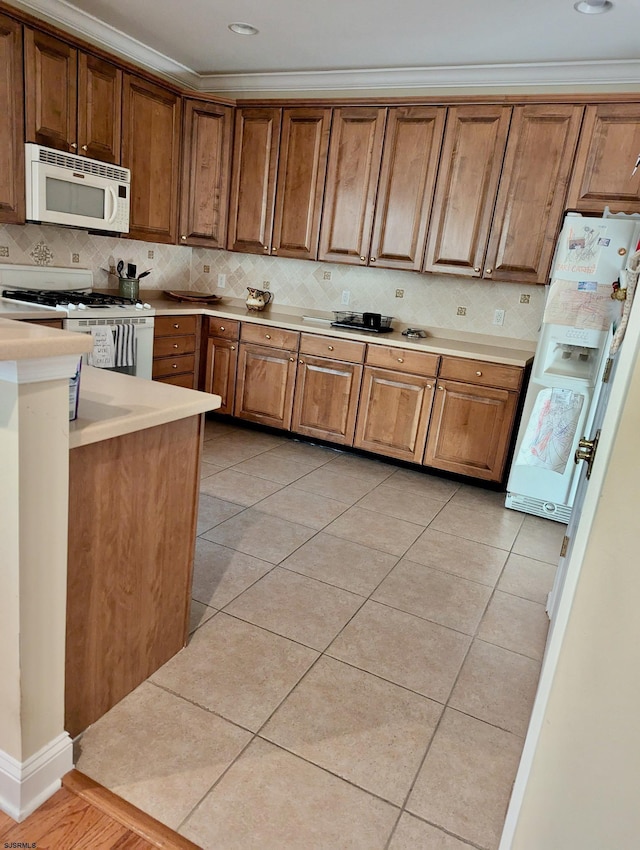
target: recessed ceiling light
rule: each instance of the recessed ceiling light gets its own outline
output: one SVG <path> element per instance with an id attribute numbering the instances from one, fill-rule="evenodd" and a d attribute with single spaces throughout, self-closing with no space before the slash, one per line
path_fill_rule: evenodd
<path id="1" fill-rule="evenodd" d="M 255 27 L 247 23 L 239 22 L 234 22 L 227 27 L 233 32 L 237 34 L 244 35 L 254 35 L 258 34 L 259 30 Z"/>
<path id="2" fill-rule="evenodd" d="M 580 0 L 580 2 L 575 3 L 574 7 L 578 12 L 586 14 L 600 14 L 608 11 L 613 8 L 613 3 L 608 0 Z"/>

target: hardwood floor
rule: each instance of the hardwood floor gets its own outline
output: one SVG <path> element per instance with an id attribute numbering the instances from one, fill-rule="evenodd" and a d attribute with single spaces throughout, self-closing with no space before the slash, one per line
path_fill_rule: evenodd
<path id="1" fill-rule="evenodd" d="M 74 769 L 63 778 L 63 787 L 20 825 L 0 811 L 0 846 L 36 847 L 40 850 L 152 850 L 157 847 L 166 850 L 198 850 L 197 846 Z"/>

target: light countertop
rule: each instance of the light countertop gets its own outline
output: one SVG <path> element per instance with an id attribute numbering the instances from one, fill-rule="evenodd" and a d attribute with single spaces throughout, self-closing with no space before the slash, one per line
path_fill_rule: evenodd
<path id="1" fill-rule="evenodd" d="M 218 408 L 221 403 L 220 396 L 196 391 L 156 381 L 151 381 L 111 371 L 83 365 L 81 373 L 78 418 L 69 423 L 69 446 L 74 448 L 174 421 Z"/>
<path id="2" fill-rule="evenodd" d="M 11 320 L 0 316 L 0 361 L 14 361 L 71 355 L 79 356 L 92 348 L 92 339 L 86 335 L 54 329 Z"/>

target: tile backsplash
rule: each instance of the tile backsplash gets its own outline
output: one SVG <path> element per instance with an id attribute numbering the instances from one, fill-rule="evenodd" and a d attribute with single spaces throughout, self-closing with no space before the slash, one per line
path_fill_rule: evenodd
<path id="1" fill-rule="evenodd" d="M 93 271 L 95 288 L 107 288 L 109 268 L 119 259 L 136 264 L 140 272 L 149 268 L 153 271 L 145 280 L 145 288 L 178 289 L 213 292 L 229 297 L 245 299 L 247 287 L 265 288 L 265 280 L 272 292 L 274 305 L 329 312 L 333 310 L 375 311 L 390 316 L 399 324 L 436 327 L 533 341 L 537 339 L 544 303 L 544 287 L 467 279 L 448 275 L 426 274 L 243 254 L 217 250 L 157 244 L 90 234 L 80 230 L 29 224 L 0 226 L 0 262 L 89 268 Z M 495 309 L 504 310 L 504 325 L 493 325 Z M 344 291 L 349 293 L 348 307 L 341 302 Z M 224 275 L 225 289 L 218 287 L 219 275 Z M 403 297 L 396 297 L 396 290 L 403 291 Z"/>

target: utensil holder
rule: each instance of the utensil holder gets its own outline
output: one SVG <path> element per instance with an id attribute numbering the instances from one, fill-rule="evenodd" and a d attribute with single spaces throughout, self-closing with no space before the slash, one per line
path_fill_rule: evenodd
<path id="1" fill-rule="evenodd" d="M 138 300 L 139 294 L 139 279 L 121 278 L 119 280 L 119 296 L 134 300 Z"/>

